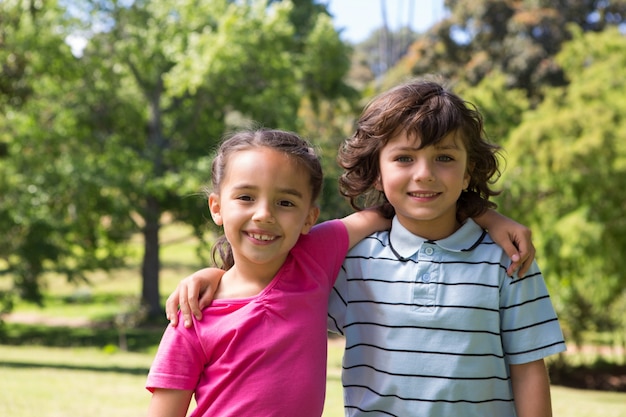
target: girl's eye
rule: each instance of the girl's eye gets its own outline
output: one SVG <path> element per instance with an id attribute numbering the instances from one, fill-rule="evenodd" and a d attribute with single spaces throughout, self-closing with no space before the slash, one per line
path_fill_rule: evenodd
<path id="1" fill-rule="evenodd" d="M 441 155 L 437 157 L 437 158 L 438 161 L 447 162 L 455 160 L 451 157 L 447 155 Z"/>
<path id="2" fill-rule="evenodd" d="M 404 163 L 411 162 L 413 159 L 409 156 L 399 156 L 395 158 L 395 161 L 398 162 Z"/>

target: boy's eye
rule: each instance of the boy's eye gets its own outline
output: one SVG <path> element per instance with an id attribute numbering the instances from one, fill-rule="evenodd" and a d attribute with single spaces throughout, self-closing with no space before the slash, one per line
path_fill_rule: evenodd
<path id="1" fill-rule="evenodd" d="M 247 201 L 251 201 L 254 199 L 251 196 L 247 195 L 241 195 L 237 197 L 238 200 Z"/>

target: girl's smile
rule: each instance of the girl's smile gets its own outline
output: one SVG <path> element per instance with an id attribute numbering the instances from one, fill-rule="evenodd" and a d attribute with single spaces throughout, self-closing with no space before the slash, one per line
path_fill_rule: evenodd
<path id="1" fill-rule="evenodd" d="M 275 236 L 257 233 L 254 233 L 248 232 L 247 235 L 253 239 L 264 242 L 274 241 L 277 237 Z"/>

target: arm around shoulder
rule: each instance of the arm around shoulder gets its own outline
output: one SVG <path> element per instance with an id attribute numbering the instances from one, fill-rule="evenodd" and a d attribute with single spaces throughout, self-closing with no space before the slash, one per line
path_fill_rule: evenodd
<path id="1" fill-rule="evenodd" d="M 353 247 L 360 241 L 371 234 L 378 231 L 387 230 L 391 228 L 391 220 L 384 217 L 382 215 L 376 208 L 372 208 L 359 211 L 351 214 L 341 219 L 347 229 L 349 237 L 349 248 Z"/>
<path id="2" fill-rule="evenodd" d="M 193 273 L 182 280 L 174 291 L 168 298 L 166 302 L 166 315 L 172 326 L 178 325 L 178 316 L 177 312 L 179 305 L 182 314 L 185 327 L 190 327 L 192 323 L 191 317 L 192 313 L 199 321 L 202 316 L 201 309 L 209 305 L 212 300 L 217 289 L 220 281 L 225 271 L 217 268 L 204 268 Z"/>
<path id="3" fill-rule="evenodd" d="M 511 258 L 512 262 L 506 273 L 511 276 L 517 269 L 519 277 L 523 277 L 530 267 L 535 256 L 535 250 L 531 236 L 532 234 L 529 228 L 501 214 L 494 210 L 490 209 L 484 213 L 473 218 L 476 223 L 484 229 L 488 230 L 492 238 L 507 254 Z"/>

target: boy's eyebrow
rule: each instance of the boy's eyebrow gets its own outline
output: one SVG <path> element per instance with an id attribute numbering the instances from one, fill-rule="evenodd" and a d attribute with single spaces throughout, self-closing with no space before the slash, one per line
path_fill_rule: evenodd
<path id="1" fill-rule="evenodd" d="M 458 150 L 462 149 L 455 143 L 447 144 L 439 144 L 441 143 L 433 145 L 433 146 L 438 149 L 447 149 Z"/>
<path id="2" fill-rule="evenodd" d="M 460 150 L 461 148 L 455 143 L 450 144 L 446 144 L 436 143 L 437 144 L 428 145 L 425 147 L 432 146 L 437 149 L 444 150 Z M 417 151 L 425 148 L 421 148 L 418 146 L 409 146 L 403 145 L 395 148 L 391 148 L 397 151 Z"/>

